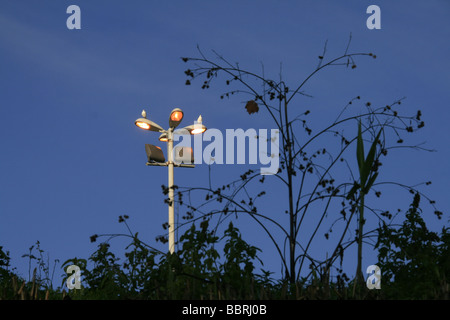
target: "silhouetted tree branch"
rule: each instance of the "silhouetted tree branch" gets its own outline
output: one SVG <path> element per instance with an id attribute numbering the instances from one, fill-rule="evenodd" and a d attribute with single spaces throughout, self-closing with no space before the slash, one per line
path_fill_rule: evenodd
<path id="1" fill-rule="evenodd" d="M 207 89 L 221 78 L 225 78 L 225 85 L 234 87 L 220 95 L 221 100 L 237 94 L 247 95 L 252 99 L 247 102 L 246 110 L 250 115 L 266 113 L 280 133 L 281 141 L 279 149 L 280 168 L 277 174 L 261 179 L 279 179 L 287 189 L 287 224 L 280 218 L 271 218 L 254 205 L 255 198 L 250 196 L 246 187 L 260 176 L 249 171 L 241 177 L 241 185 L 236 181 L 218 188 L 180 188 L 179 194 L 189 195 L 196 190 L 206 192 L 207 197 L 202 205 L 189 204 L 186 221 L 195 220 L 194 215 L 214 202 L 225 203 L 220 209 L 208 209 L 201 212 L 200 217 L 219 215 L 219 221 L 228 214 L 247 214 L 263 229 L 274 245 L 281 259 L 285 275 L 291 284 L 298 280 L 306 258 L 315 266 L 322 266 L 322 272 L 328 275 L 331 267 L 338 257 L 343 257 L 344 250 L 354 243 L 358 244 L 357 278 L 361 278 L 361 261 L 363 240 L 374 232 L 362 232 L 366 220 L 364 211 L 372 213 L 379 219 L 389 219 L 388 215 L 380 216 L 363 199 L 370 192 L 379 198 L 381 191 L 375 189 L 388 182 L 376 182 L 382 159 L 393 149 L 406 148 L 431 151 L 420 144 L 404 146 L 402 135 L 418 131 L 425 125 L 420 110 L 412 115 L 405 115 L 398 110 L 404 98 L 382 107 L 374 108 L 370 102 L 363 103 L 360 96 L 353 98 L 342 108 L 334 121 L 314 134 L 308 123 L 308 115 L 313 111 L 300 109 L 294 102 L 296 97 L 308 97 L 304 90 L 307 83 L 324 69 L 332 67 L 343 67 L 351 70 L 356 68 L 356 59 L 366 57 L 377 58 L 373 53 L 349 53 L 351 36 L 345 52 L 336 58 L 326 60 L 327 48 L 326 42 L 316 68 L 292 89 L 282 79 L 274 80 L 267 77 L 263 66 L 261 75 L 244 69 L 232 63 L 213 50 L 213 59 L 209 57 L 198 48 L 199 58 L 181 58 L 192 66 L 185 71 L 187 77 L 186 84 L 190 85 L 203 78 L 201 89 Z M 335 213 L 340 202 L 340 216 L 335 217 L 330 230 L 341 221 L 342 233 L 336 240 L 336 246 L 331 256 L 321 263 L 307 253 L 325 221 L 326 217 Z M 363 154 L 355 158 L 361 175 L 357 176 L 352 171 L 354 158 L 348 155 L 355 143 L 360 149 L 366 143 L 373 145 L 368 155 Z M 301 230 L 306 218 L 317 211 L 315 206 L 323 204 L 311 234 Z M 357 236 L 354 240 L 344 243 L 355 214 L 357 213 Z M 344 116 L 350 105 L 363 105 L 365 112 Z M 280 230 L 284 237 L 284 241 L 279 241 L 270 225 Z M 363 155 L 367 165 L 362 169 L 360 159 Z M 288 254 L 284 249 L 287 242 Z M 358 123 L 362 127 L 358 133 Z M 415 187 L 406 187 L 415 191 Z M 328 231 L 324 237 L 330 237 Z M 336 184 L 338 178 L 342 183 Z M 347 176 L 343 173 L 345 168 Z"/>

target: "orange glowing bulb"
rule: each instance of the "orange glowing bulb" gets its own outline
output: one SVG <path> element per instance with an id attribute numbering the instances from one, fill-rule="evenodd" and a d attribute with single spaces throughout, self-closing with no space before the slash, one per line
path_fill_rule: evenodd
<path id="1" fill-rule="evenodd" d="M 180 111 L 176 111 L 172 113 L 170 117 L 170 120 L 175 121 L 181 121 L 181 120 L 183 117 L 183 113 Z"/>

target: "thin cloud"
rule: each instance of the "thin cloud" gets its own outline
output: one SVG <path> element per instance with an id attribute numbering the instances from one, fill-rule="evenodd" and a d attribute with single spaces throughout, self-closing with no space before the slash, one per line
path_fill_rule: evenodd
<path id="1" fill-rule="evenodd" d="M 139 68 L 136 62 L 126 61 L 111 52 L 99 50 L 96 44 L 85 42 L 81 45 L 77 46 L 80 41 L 72 41 L 72 37 L 49 30 L 41 29 L 0 13 L 0 39 L 4 50 L 10 53 L 9 63 L 21 63 L 37 65 L 50 73 L 61 74 L 63 81 L 73 81 L 80 85 L 86 85 L 98 89 L 105 89 L 129 93 L 142 93 L 148 91 L 150 78 L 143 79 L 142 74 L 135 73 Z M 66 31 L 68 32 L 84 32 L 80 31 Z M 103 52 L 101 56 L 98 51 Z"/>

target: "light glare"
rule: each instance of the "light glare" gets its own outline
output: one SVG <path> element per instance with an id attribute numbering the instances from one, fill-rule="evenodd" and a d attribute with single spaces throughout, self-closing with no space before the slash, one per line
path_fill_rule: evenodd
<path id="1" fill-rule="evenodd" d="M 137 123 L 136 121 L 136 125 L 142 129 L 147 130 L 151 129 L 150 128 L 150 125 L 147 123 L 138 121 Z"/>
<path id="2" fill-rule="evenodd" d="M 198 134 L 202 133 L 207 129 L 205 128 L 196 128 L 192 130 L 191 133 L 192 134 Z"/>

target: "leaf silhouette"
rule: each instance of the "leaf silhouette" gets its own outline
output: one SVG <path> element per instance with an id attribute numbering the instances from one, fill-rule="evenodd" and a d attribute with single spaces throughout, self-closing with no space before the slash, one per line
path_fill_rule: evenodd
<path id="1" fill-rule="evenodd" d="M 361 123 L 359 120 L 358 127 L 357 146 L 357 150 L 356 152 L 358 165 L 360 173 L 360 176 L 364 175 L 362 174 L 364 169 L 364 145 L 362 137 L 361 127 Z M 361 183 L 364 184 L 363 180 Z"/>
<path id="2" fill-rule="evenodd" d="M 251 101 L 248 101 L 245 107 L 247 111 L 249 114 L 256 113 L 259 111 L 259 107 L 257 103 L 253 100 L 249 100 Z"/>

